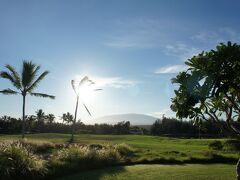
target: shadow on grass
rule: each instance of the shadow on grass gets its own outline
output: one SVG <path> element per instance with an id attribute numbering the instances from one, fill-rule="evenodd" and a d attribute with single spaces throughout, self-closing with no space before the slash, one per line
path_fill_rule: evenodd
<path id="1" fill-rule="evenodd" d="M 72 171 L 72 173 L 66 172 L 66 174 L 62 173 L 61 176 L 63 178 L 57 177 L 48 178 L 47 180 L 80 180 L 84 179 L 91 180 L 98 180 L 107 175 L 107 176 L 111 175 L 115 176 L 113 175 L 126 171 L 124 167 L 122 166 L 113 166 L 111 167 L 104 167 L 100 169 L 91 169 L 83 171 L 82 172 L 78 170 L 79 171 Z"/>
<path id="2" fill-rule="evenodd" d="M 238 163 L 236 158 L 228 157 L 220 156 L 222 155 L 213 154 L 212 157 L 206 158 L 190 158 L 185 160 L 181 160 L 160 158 L 149 160 L 148 159 L 144 159 L 136 161 L 131 161 L 131 159 L 126 160 L 125 162 L 113 164 L 97 164 L 97 163 L 93 161 L 92 164 L 74 164 L 70 163 L 70 164 L 59 167 L 53 171 L 52 172 L 52 176 L 50 175 L 47 179 L 51 180 L 58 179 L 62 180 L 87 179 L 99 179 L 105 175 L 111 176 L 112 175 L 125 171 L 124 166 L 146 164 L 178 165 L 193 164 L 212 164 L 219 163 L 230 164 L 234 164 Z M 61 179 L 60 177 L 65 177 Z"/>
<path id="3" fill-rule="evenodd" d="M 232 164 L 236 164 L 238 160 L 238 159 L 231 157 L 226 157 L 221 155 L 215 154 L 213 154 L 212 157 L 208 158 L 196 158 L 192 157 L 188 159 L 184 160 L 179 160 L 171 158 L 168 159 L 164 158 L 158 158 L 149 160 L 147 159 L 143 159 L 138 161 L 132 162 L 128 162 L 121 164 L 124 165 L 128 165 L 145 164 L 170 164 L 170 165 L 174 164 L 178 165 L 187 164 L 213 164 L 217 163 Z"/>

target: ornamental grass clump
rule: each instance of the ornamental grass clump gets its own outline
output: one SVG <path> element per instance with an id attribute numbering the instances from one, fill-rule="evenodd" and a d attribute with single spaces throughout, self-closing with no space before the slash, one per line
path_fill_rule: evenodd
<path id="1" fill-rule="evenodd" d="M 92 169 L 105 166 L 112 165 L 119 163 L 121 161 L 121 157 L 118 151 L 112 146 L 101 146 L 96 147 L 91 145 L 72 145 L 68 147 L 67 147 L 55 152 L 52 156 L 49 161 L 49 165 L 51 169 L 51 171 L 57 173 L 55 174 L 63 173 L 63 171 L 70 171 L 81 170 Z"/>
<path id="2" fill-rule="evenodd" d="M 124 143 L 120 143 L 122 144 L 116 144 L 114 147 L 119 153 L 122 157 L 123 156 L 129 157 L 134 155 L 134 149 L 128 145 Z"/>
<path id="3" fill-rule="evenodd" d="M 20 142 L 18 141 L 15 141 L 11 142 L 2 142 L 0 145 L 0 178 L 5 180 L 10 179 L 37 179 L 43 177 L 47 172 L 44 161 L 39 158 L 39 157 L 35 155 L 26 147 Z"/>
<path id="4" fill-rule="evenodd" d="M 29 150 L 33 153 L 39 154 L 50 153 L 55 147 L 55 145 L 53 143 L 49 142 L 38 141 L 34 141 L 20 140 L 22 141 L 17 141 L 20 143 Z"/>

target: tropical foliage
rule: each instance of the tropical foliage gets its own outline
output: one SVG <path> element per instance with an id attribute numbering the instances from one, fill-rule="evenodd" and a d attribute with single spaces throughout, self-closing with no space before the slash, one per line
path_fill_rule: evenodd
<path id="1" fill-rule="evenodd" d="M 203 52 L 197 56 L 193 57 L 186 62 L 188 69 L 187 71 L 181 72 L 171 81 L 175 84 L 179 84 L 179 88 L 175 92 L 175 96 L 172 100 L 172 110 L 176 112 L 176 115 L 180 118 L 190 118 L 199 121 L 200 119 L 209 120 L 217 124 L 222 128 L 220 121 L 220 119 L 224 117 L 230 129 L 235 133 L 240 135 L 240 130 L 237 123 L 240 119 L 240 49 L 240 45 L 229 43 L 227 44 L 221 44 L 216 47 L 216 50 L 212 50 L 208 52 Z"/>
<path id="2" fill-rule="evenodd" d="M 40 68 L 41 67 L 35 64 L 31 62 L 33 61 L 23 61 L 23 64 L 21 73 L 18 73 L 14 67 L 10 65 L 6 65 L 7 71 L 1 71 L 0 73 L 0 77 L 1 77 L 10 81 L 16 90 L 10 89 L 11 88 L 5 89 L 0 91 L 0 93 L 8 95 L 15 95 L 19 94 L 22 95 L 23 100 L 22 119 L 22 138 L 24 138 L 25 130 L 25 105 L 26 97 L 28 94 L 32 96 L 55 99 L 55 96 L 37 92 L 33 92 L 37 87 L 39 85 L 40 81 L 44 79 L 49 72 L 50 71 L 45 71 L 38 76 L 38 72 Z"/>
<path id="3" fill-rule="evenodd" d="M 199 123 L 203 119 L 207 121 L 209 120 L 217 125 L 222 129 L 224 129 L 220 121 L 221 117 L 225 119 L 229 129 L 236 134 L 240 136 L 240 128 L 239 124 L 240 118 L 240 51 L 240 45 L 229 42 L 226 44 L 221 43 L 215 49 L 208 52 L 201 52 L 198 56 L 194 56 L 184 63 L 189 67 L 187 71 L 180 72 L 172 81 L 174 83 L 179 85 L 179 88 L 175 92 L 175 96 L 172 100 L 172 104 L 171 106 L 172 110 L 176 112 L 177 117 L 194 119 L 195 122 Z M 238 161 L 237 168 L 238 179 L 240 179 L 240 160 Z"/>

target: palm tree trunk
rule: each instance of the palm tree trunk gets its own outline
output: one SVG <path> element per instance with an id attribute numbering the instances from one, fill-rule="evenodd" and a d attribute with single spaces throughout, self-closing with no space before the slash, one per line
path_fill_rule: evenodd
<path id="1" fill-rule="evenodd" d="M 23 95 L 23 104 L 22 111 L 23 115 L 22 120 L 22 139 L 24 139 L 25 135 L 25 97 L 27 96 Z"/>
<path id="2" fill-rule="evenodd" d="M 240 158 L 237 163 L 236 168 L 237 180 L 240 180 Z"/>
<path id="3" fill-rule="evenodd" d="M 79 100 L 79 96 L 77 96 L 76 108 L 75 109 L 75 114 L 72 126 L 72 131 L 71 140 L 69 141 L 74 142 L 74 138 L 75 126 L 77 117 L 78 105 Z"/>

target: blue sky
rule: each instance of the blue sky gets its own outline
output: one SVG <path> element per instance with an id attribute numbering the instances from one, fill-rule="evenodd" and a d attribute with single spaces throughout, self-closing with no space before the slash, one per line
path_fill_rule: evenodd
<path id="1" fill-rule="evenodd" d="M 1 0 L 0 5 L 0 69 L 3 70 L 5 64 L 11 64 L 20 70 L 23 59 L 29 59 L 42 66 L 42 70 L 47 70 L 51 72 L 41 83 L 37 91 L 57 95 L 55 101 L 33 97 L 27 97 L 27 114 L 33 114 L 36 110 L 41 108 L 47 113 L 53 113 L 58 116 L 67 111 L 74 112 L 75 96 L 70 84 L 71 79 L 87 75 L 96 81 L 97 86 L 105 89 L 84 100 L 92 112 L 93 118 L 89 118 L 81 105 L 79 109 L 79 117 L 86 123 L 91 123 L 94 118 L 111 114 L 132 113 L 148 114 L 160 117 L 164 114 L 168 116 L 175 116 L 169 108 L 174 87 L 171 83 L 170 79 L 175 76 L 177 72 L 184 69 L 184 60 L 204 50 L 209 50 L 213 48 L 220 42 L 225 42 L 229 40 L 239 43 L 240 39 L 239 11 L 240 2 L 236 0 L 227 1 L 217 0 L 208 1 L 174 0 L 118 0 L 73 0 L 69 1 L 65 0 L 27 0 L 17 1 Z M 20 117 L 21 113 L 21 97 L 0 95 L 0 115 L 9 115 Z M 11 87 L 10 83 L 0 78 L 0 89 Z"/>

